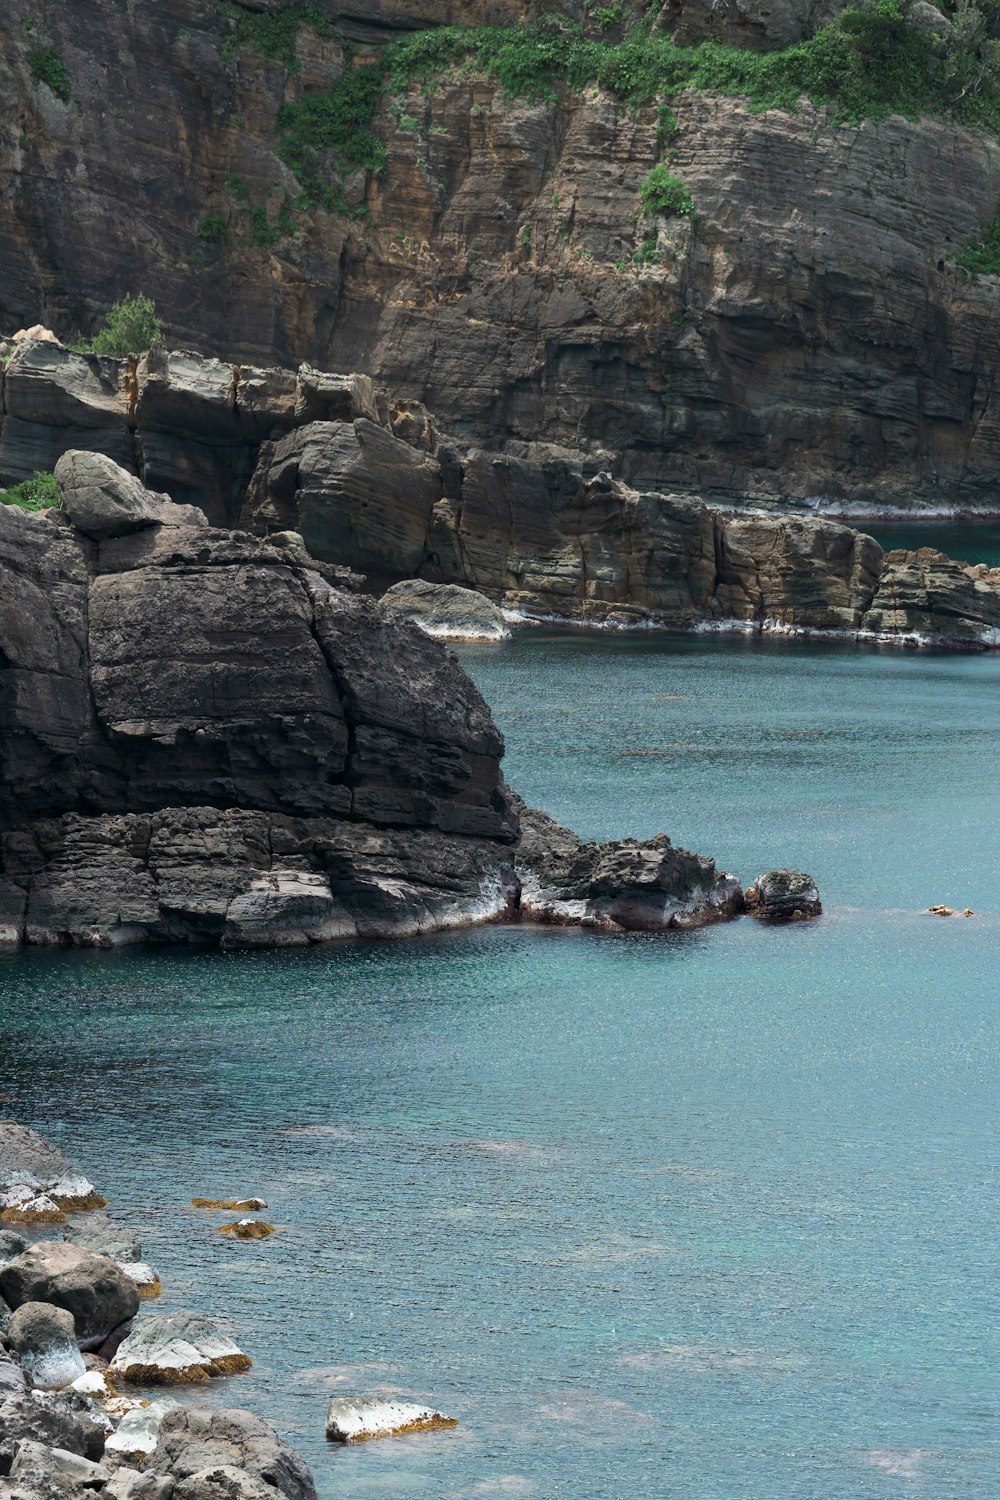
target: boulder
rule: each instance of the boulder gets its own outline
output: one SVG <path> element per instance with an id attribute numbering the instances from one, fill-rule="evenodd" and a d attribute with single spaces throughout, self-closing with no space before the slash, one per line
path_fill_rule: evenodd
<path id="1" fill-rule="evenodd" d="M 178 1403 L 170 1398 L 161 1398 L 145 1406 L 136 1408 L 125 1415 L 114 1432 L 106 1439 L 105 1452 L 109 1462 L 142 1468 L 157 1445 L 161 1425 L 168 1412 L 178 1408 Z"/>
<path id="2" fill-rule="evenodd" d="M 109 1473 L 103 1466 L 72 1451 L 50 1446 L 30 1440 L 22 1440 L 11 1463 L 10 1479 L 20 1484 L 32 1483 L 42 1488 L 47 1484 L 55 1486 L 62 1484 L 68 1485 L 73 1493 L 81 1495 L 101 1489 Z"/>
<path id="3" fill-rule="evenodd" d="M 141 1243 L 135 1232 L 115 1223 L 107 1214 L 95 1212 L 86 1218 L 68 1223 L 63 1233 L 63 1238 L 83 1250 L 108 1257 L 119 1263 L 135 1263 L 141 1261 Z"/>
<path id="4" fill-rule="evenodd" d="M 0 1185 L 20 1181 L 28 1181 L 39 1187 L 72 1172 L 72 1166 L 64 1154 L 38 1134 L 14 1121 L 0 1121 Z"/>
<path id="5" fill-rule="evenodd" d="M 253 1240 L 267 1238 L 275 1232 L 275 1227 L 263 1221 L 250 1218 L 244 1218 L 220 1227 L 218 1232 L 244 1240 Z"/>
<path id="6" fill-rule="evenodd" d="M 432 636 L 463 641 L 493 641 L 508 638 L 510 633 L 499 608 L 482 593 L 452 584 L 437 584 L 418 579 L 396 583 L 382 597 L 379 603 L 415 623 Z"/>
<path id="7" fill-rule="evenodd" d="M 347 1443 L 383 1437 L 457 1426 L 457 1420 L 425 1405 L 386 1397 L 371 1396 L 358 1398 L 335 1397 L 330 1401 L 326 1423 L 326 1437 L 332 1441 Z"/>
<path id="8" fill-rule="evenodd" d="M 173 1500 L 175 1488 L 173 1479 L 169 1477 L 122 1467 L 114 1472 L 101 1493 L 102 1500 Z"/>
<path id="9" fill-rule="evenodd" d="M 129 1279 L 135 1284 L 142 1300 L 149 1300 L 162 1295 L 163 1287 L 158 1274 L 148 1263 L 137 1261 L 135 1262 L 121 1262 L 121 1268 Z"/>
<path id="10" fill-rule="evenodd" d="M 0 1270 L 10 1261 L 18 1256 L 28 1248 L 28 1241 L 21 1235 L 13 1230 L 0 1230 Z"/>
<path id="11" fill-rule="evenodd" d="M 106 456 L 80 450 L 72 450 L 62 455 L 56 465 L 54 473 L 63 504 L 77 529 L 95 539 L 116 538 L 152 525 L 207 527 L 205 515 L 194 507 L 174 505 L 167 496 L 149 491 L 139 479 Z"/>
<path id="12" fill-rule="evenodd" d="M 316 1500 L 316 1491 L 310 1474 L 302 1459 L 278 1435 L 274 1428 L 261 1417 L 242 1409 L 185 1407 L 167 1413 L 160 1425 L 158 1441 L 148 1461 L 151 1468 L 184 1481 L 218 1466 L 248 1473 L 290 1500 Z"/>
<path id="13" fill-rule="evenodd" d="M 41 1241 L 7 1264 L 0 1273 L 0 1293 L 14 1309 L 29 1301 L 45 1301 L 67 1309 L 75 1319 L 77 1339 L 82 1348 L 97 1349 L 113 1331 L 134 1317 L 140 1301 L 136 1286 L 114 1261 L 62 1241 Z"/>
<path id="14" fill-rule="evenodd" d="M 778 869 L 759 876 L 745 892 L 746 909 L 753 916 L 761 920 L 777 923 L 810 919 L 821 914 L 822 908 L 818 890 L 811 876 L 802 872 Z"/>
<path id="15" fill-rule="evenodd" d="M 26 1388 L 27 1382 L 22 1366 L 12 1360 L 0 1342 L 0 1403 L 10 1394 L 22 1391 Z M 0 1334 L 4 1334 L 4 1323 L 0 1319 Z"/>
<path id="16" fill-rule="evenodd" d="M 250 1368 L 252 1362 L 210 1319 L 185 1311 L 146 1317 L 122 1343 L 111 1362 L 109 1369 L 112 1376 L 142 1384 L 172 1384 L 200 1382 L 212 1377 L 234 1374 Z"/>
<path id="17" fill-rule="evenodd" d="M 275 1500 L 275 1491 L 273 1487 L 247 1471 L 228 1465 L 212 1465 L 180 1481 L 173 1490 L 172 1500 Z"/>
<path id="18" fill-rule="evenodd" d="M 70 1385 L 87 1371 L 77 1343 L 73 1315 L 64 1309 L 45 1302 L 24 1302 L 12 1312 L 7 1333 L 10 1345 L 20 1358 L 22 1370 L 33 1388 L 43 1390 L 58 1390 Z"/>
<path id="19" fill-rule="evenodd" d="M 48 1195 L 34 1186 L 26 1183 L 10 1185 L 0 1192 L 0 1221 L 9 1224 L 17 1224 L 25 1226 L 49 1226 L 65 1222 L 66 1215 L 63 1209 Z"/>
<path id="20" fill-rule="evenodd" d="M 666 834 L 642 842 L 629 839 L 604 843 L 586 843 L 544 814 L 520 807 L 521 838 L 515 866 L 516 889 L 512 893 L 512 913 L 537 921 L 647 931 L 693 928 L 733 916 L 742 908 L 743 895 L 737 878 L 718 871 L 713 861 L 673 846 Z"/>
<path id="21" fill-rule="evenodd" d="M 94 1460 L 99 1459 L 104 1452 L 105 1426 L 95 1418 L 85 1399 L 63 1394 L 57 1395 L 38 1392 L 16 1391 L 5 1396 L 0 1393 L 0 1474 L 8 1472 L 12 1458 L 20 1442 L 26 1439 L 67 1450 Z"/>

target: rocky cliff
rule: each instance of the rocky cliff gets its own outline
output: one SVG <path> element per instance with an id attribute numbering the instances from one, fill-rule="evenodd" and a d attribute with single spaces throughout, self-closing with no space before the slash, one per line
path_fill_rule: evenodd
<path id="1" fill-rule="evenodd" d="M 154 494 L 107 457 L 70 451 L 56 467 L 66 514 L 0 507 L 0 942 L 114 944 L 148 940 L 211 941 L 229 946 L 301 943 L 343 936 L 413 933 L 503 916 L 652 928 L 696 924 L 734 913 L 742 903 L 739 883 L 664 839 L 589 846 L 522 807 L 500 776 L 502 740 L 480 695 L 444 647 L 354 590 L 352 575 L 308 559 L 296 537 L 268 541 L 208 525 L 201 512 Z"/>
<path id="2" fill-rule="evenodd" d="M 484 68 L 445 61 L 429 77 L 390 80 L 365 93 L 387 42 L 409 30 L 490 24 L 514 28 L 546 11 L 582 23 L 595 43 L 617 42 L 637 17 L 684 45 L 709 37 L 748 48 L 793 43 L 841 8 L 787 0 L 588 7 L 579 0 L 324 0 L 308 8 L 281 0 L 77 0 L 71 5 L 37 0 L 0 18 L 0 178 L 6 210 L 0 229 L 0 325 L 47 321 L 64 336 L 91 331 L 123 291 L 154 295 L 172 340 L 234 361 L 365 369 L 404 399 L 423 401 L 460 438 L 525 457 L 540 440 L 578 450 L 635 487 L 757 497 L 841 496 L 906 502 L 914 496 L 995 504 L 1000 437 L 993 373 L 997 362 L 996 278 L 960 275 L 956 255 L 994 213 L 1000 188 L 1000 146 L 989 130 L 900 114 L 848 125 L 831 105 L 754 109 L 746 99 L 692 87 L 673 98 L 668 140 L 658 102 L 555 79 L 544 97 L 517 97 Z M 645 176 L 664 159 L 690 196 L 691 213 L 648 213 L 639 198 Z M 335 137 L 358 162 L 319 190 L 315 162 Z"/>
<path id="3" fill-rule="evenodd" d="M 521 457 L 475 447 L 441 434 L 434 416 L 416 402 L 391 400 L 364 375 L 240 366 L 156 347 L 145 360 L 113 361 L 75 355 L 49 342 L 19 344 L 0 384 L 6 414 L 0 420 L 0 476 L 15 478 L 54 466 L 67 448 L 88 447 L 131 466 L 148 486 L 165 489 L 178 504 L 197 503 L 217 527 L 238 526 L 259 536 L 293 534 L 308 559 L 365 573 L 370 589 L 412 578 L 476 589 L 514 615 L 603 623 L 849 633 L 861 638 L 990 648 L 1000 643 L 1000 574 L 932 552 L 885 554 L 872 538 L 832 520 L 717 509 L 687 495 L 635 490 L 598 467 L 592 456 L 550 446 Z"/>

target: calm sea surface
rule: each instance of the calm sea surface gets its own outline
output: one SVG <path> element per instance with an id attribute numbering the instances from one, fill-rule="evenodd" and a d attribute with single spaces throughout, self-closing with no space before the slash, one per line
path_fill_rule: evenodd
<path id="1" fill-rule="evenodd" d="M 1000 1492 L 998 1150 L 1000 1035 L 1000 658 L 723 639 L 538 633 L 463 653 L 508 738 L 507 775 L 523 794 L 589 836 L 667 832 L 744 877 L 783 863 L 811 871 L 828 907 L 818 924 L 780 931 L 744 920 L 706 932 L 659 938 L 493 928 L 440 939 L 277 954 L 31 954 L 0 963 L 0 1107 L 58 1139 L 110 1193 L 115 1213 L 137 1227 L 175 1305 L 215 1314 L 256 1361 L 251 1374 L 218 1384 L 208 1398 L 269 1414 L 311 1462 L 323 1500 L 411 1500 L 518 1495 L 573 1500 L 995 1499 Z M 327 1396 L 376 1389 L 429 1398 L 462 1420 L 453 1432 L 333 1450 L 321 1438 Z M 262 1193 L 281 1232 L 266 1243 L 234 1244 L 214 1232 L 220 1217 L 187 1208 L 192 1195 Z M 977 909 L 967 921 L 921 914 L 933 902 Z"/>
<path id="2" fill-rule="evenodd" d="M 954 558 L 971 563 L 984 563 L 991 567 L 1000 567 L 1000 524 L 994 522 L 962 523 L 943 521 L 891 522 L 868 525 L 859 522 L 859 528 L 873 536 L 885 550 L 897 549 L 914 550 L 924 547 L 932 547 Z"/>

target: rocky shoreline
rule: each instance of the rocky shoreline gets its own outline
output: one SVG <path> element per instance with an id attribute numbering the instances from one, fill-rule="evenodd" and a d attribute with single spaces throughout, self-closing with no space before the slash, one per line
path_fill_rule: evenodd
<path id="1" fill-rule="evenodd" d="M 479 693 L 447 649 L 398 613 L 359 593 L 355 574 L 311 559 L 295 533 L 265 538 L 209 525 L 201 511 L 152 492 L 113 461 L 96 453 L 69 451 L 55 465 L 63 509 L 34 514 L 0 506 L 0 568 L 7 606 L 0 616 L 0 945 L 118 946 L 150 942 L 208 943 L 226 948 L 292 946 L 343 938 L 405 936 L 497 919 L 650 931 L 695 927 L 733 917 L 745 909 L 740 881 L 665 837 L 589 844 L 522 803 L 501 776 L 503 742 Z"/>
<path id="2" fill-rule="evenodd" d="M 76 1196 L 62 1214 L 62 1238 L 54 1238 L 53 1214 L 40 1206 L 24 1210 L 22 1189 L 34 1190 L 39 1205 L 44 1188 L 86 1181 L 48 1140 L 13 1121 L 0 1121 L 0 1500 L 210 1500 L 316 1500 L 316 1489 L 306 1464 L 265 1419 L 245 1409 L 201 1404 L 196 1395 L 208 1381 L 245 1373 L 253 1362 L 211 1319 L 179 1309 L 163 1313 L 141 1305 L 164 1290 L 143 1293 L 132 1276 L 142 1250 L 137 1236 Z M 326 1439 L 340 1444 L 455 1427 L 457 1420 L 425 1404 L 394 1395 L 358 1393 L 331 1397 L 325 1416 Z M 191 1204 L 202 1209 L 267 1208 L 260 1198 L 225 1204 L 203 1198 Z M 91 1186 L 90 1199 L 106 1204 Z"/>
<path id="3" fill-rule="evenodd" d="M 178 505 L 195 506 L 215 529 L 238 529 L 285 546 L 298 545 L 312 561 L 358 574 L 356 587 L 377 593 L 404 582 L 472 590 L 501 613 L 493 638 L 514 620 L 685 630 L 711 628 L 982 650 L 1000 646 L 1000 571 L 951 559 L 933 548 L 886 552 L 865 533 L 814 511 L 713 507 L 694 495 L 633 490 L 583 453 L 540 443 L 521 453 L 484 451 L 446 436 L 419 402 L 391 400 L 365 375 L 237 366 L 157 346 L 141 361 L 75 355 L 54 341 L 21 339 L 1 377 L 0 481 L 52 469 L 67 450 L 102 452 Z"/>

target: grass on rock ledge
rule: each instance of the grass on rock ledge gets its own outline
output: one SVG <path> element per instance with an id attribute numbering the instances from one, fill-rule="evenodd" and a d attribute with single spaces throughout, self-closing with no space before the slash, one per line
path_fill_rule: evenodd
<path id="1" fill-rule="evenodd" d="M 28 511 L 37 512 L 61 505 L 61 501 L 53 474 L 37 472 L 30 478 L 17 485 L 0 491 L 0 504 L 10 505 Z"/>

